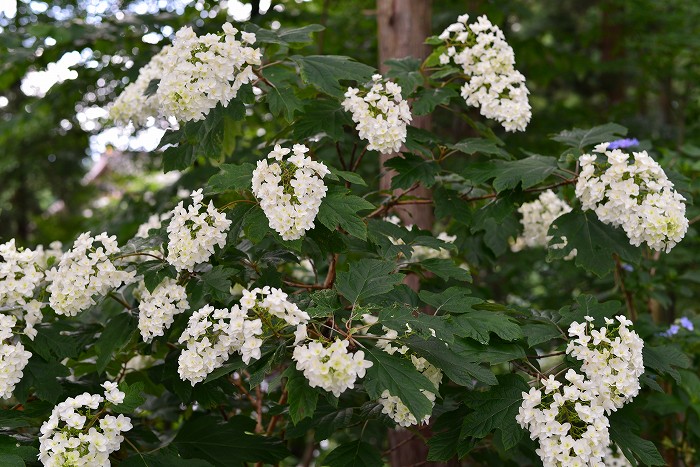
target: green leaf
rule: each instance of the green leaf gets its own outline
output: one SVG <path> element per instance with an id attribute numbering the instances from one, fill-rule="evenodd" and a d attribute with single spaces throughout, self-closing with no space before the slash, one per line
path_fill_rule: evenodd
<path id="1" fill-rule="evenodd" d="M 336 142 L 344 137 L 344 125 L 352 126 L 353 123 L 348 113 L 344 111 L 339 102 L 335 100 L 319 99 L 304 101 L 304 110 L 300 117 L 295 121 L 293 128 L 293 134 L 295 139 L 304 139 L 314 137 L 320 134 L 324 133 Z"/>
<path id="2" fill-rule="evenodd" d="M 399 59 L 394 59 L 386 60 L 385 64 L 389 66 L 389 70 L 386 72 L 386 76 L 396 82 L 402 89 L 402 94 L 404 98 L 408 97 L 420 85 L 425 81 L 420 71 L 421 61 L 413 57 L 406 57 Z"/>
<path id="3" fill-rule="evenodd" d="M 236 272 L 232 269 L 222 266 L 216 266 L 200 276 L 203 284 L 204 293 L 209 293 L 216 298 L 223 299 L 231 296 L 231 292 L 230 291 L 232 284 L 229 278 Z"/>
<path id="4" fill-rule="evenodd" d="M 419 91 L 413 103 L 412 112 L 415 115 L 426 115 L 434 111 L 435 108 L 439 105 L 448 105 L 451 99 L 459 95 L 455 89 L 448 87 L 443 88 L 425 89 Z"/>
<path id="5" fill-rule="evenodd" d="M 132 336 L 137 330 L 137 320 L 132 317 L 130 313 L 121 313 L 113 318 L 106 324 L 104 329 L 95 344 L 97 359 L 95 363 L 98 373 L 102 373 L 113 359 L 113 355 L 115 354 L 128 343 Z"/>
<path id="6" fill-rule="evenodd" d="M 25 463 L 23 459 L 17 455 L 13 454 L 0 453 L 0 464 L 4 467 L 25 467 Z"/>
<path id="7" fill-rule="evenodd" d="M 484 302 L 479 298 L 470 296 L 470 290 L 465 288 L 453 286 L 439 293 L 422 290 L 419 292 L 419 296 L 422 301 L 427 304 L 433 306 L 436 310 L 435 314 L 438 314 L 440 311 L 462 313 L 471 310 L 473 305 Z"/>
<path id="8" fill-rule="evenodd" d="M 167 453 L 158 452 L 149 454 L 135 454 L 119 464 L 122 467 L 212 467 L 212 464 L 201 459 L 185 459 L 174 453 Z"/>
<path id="9" fill-rule="evenodd" d="M 691 364 L 689 357 L 682 351 L 678 345 L 672 344 L 671 345 L 655 346 L 645 346 L 643 349 L 643 359 L 645 368 L 654 370 L 657 374 L 661 375 L 666 374 L 670 376 L 679 384 L 681 379 L 677 368 L 689 368 Z"/>
<path id="10" fill-rule="evenodd" d="M 367 82 L 375 72 L 375 68 L 355 61 L 351 57 L 330 55 L 322 55 L 303 56 L 295 55 L 290 57 L 299 67 L 301 77 L 304 82 L 313 86 L 323 93 L 339 98 L 345 93 L 346 88 L 340 84 L 340 81 L 355 81 L 361 84 Z"/>
<path id="11" fill-rule="evenodd" d="M 656 447 L 651 441 L 645 440 L 638 436 L 634 431 L 637 431 L 634 423 L 624 417 L 624 412 L 613 413 L 610 417 L 610 438 L 619 447 L 630 462 L 636 465 L 636 461 L 635 457 L 645 464 L 651 466 L 662 466 L 667 464 L 658 451 Z"/>
<path id="12" fill-rule="evenodd" d="M 161 80 L 159 79 L 153 79 L 151 80 L 150 80 L 145 91 L 144 92 L 144 96 L 151 96 L 155 94 L 157 92 L 158 86 Z"/>
<path id="13" fill-rule="evenodd" d="M 474 339 L 483 344 L 488 344 L 491 332 L 497 335 L 504 340 L 510 341 L 522 338 L 523 334 L 522 330 L 518 324 L 511 318 L 501 313 L 482 310 L 471 310 L 460 314 L 451 316 L 451 320 L 456 327 L 456 334 Z"/>
<path id="14" fill-rule="evenodd" d="M 146 289 L 151 293 L 167 278 L 176 279 L 177 277 L 177 272 L 174 267 L 163 261 L 148 261 L 152 264 L 145 270 L 137 267 L 137 269 L 143 276 Z"/>
<path id="15" fill-rule="evenodd" d="M 243 224 L 244 234 L 247 239 L 254 243 L 259 243 L 267 234 L 272 232 L 272 230 L 269 226 L 269 222 L 265 214 L 259 205 L 255 205 L 253 208 L 246 212 L 245 216 L 243 219 Z"/>
<path id="16" fill-rule="evenodd" d="M 562 333 L 554 324 L 538 323 L 536 324 L 526 324 L 522 326 L 523 334 L 526 336 L 529 347 L 533 347 L 543 343 L 548 342 L 556 338 L 562 338 Z"/>
<path id="17" fill-rule="evenodd" d="M 230 190 L 251 190 L 252 173 L 255 167 L 252 163 L 244 163 L 242 164 L 222 164 L 220 167 L 220 172 L 211 177 L 207 183 L 207 194 L 221 193 Z"/>
<path id="18" fill-rule="evenodd" d="M 405 306 L 395 303 L 392 307 L 380 311 L 379 318 L 382 325 L 401 334 L 405 333 L 409 326 L 412 332 L 416 333 L 425 339 L 437 338 L 447 342 L 451 342 L 453 338 L 454 334 L 448 327 L 445 317 L 441 316 L 435 316 L 419 312 Z"/>
<path id="19" fill-rule="evenodd" d="M 310 316 L 312 319 L 331 316 L 338 310 L 342 309 L 342 305 L 339 303 L 337 292 L 332 289 L 326 289 L 317 291 L 311 294 L 312 304 L 310 307 L 305 310 Z"/>
<path id="20" fill-rule="evenodd" d="M 292 364 L 287 369 L 284 374 L 287 378 L 286 389 L 288 394 L 289 414 L 293 424 L 297 424 L 302 419 L 313 416 L 318 400 L 319 392 L 310 387 L 307 380 L 302 373 L 297 370 Z"/>
<path id="21" fill-rule="evenodd" d="M 604 125 L 594 127 L 590 129 L 581 129 L 575 128 L 571 130 L 567 130 L 563 131 L 550 139 L 564 144 L 572 148 L 582 151 L 584 147 L 593 145 L 604 142 L 611 142 L 627 135 L 627 128 L 614 123 L 609 123 Z"/>
<path id="22" fill-rule="evenodd" d="M 424 390 L 435 393 L 436 389 L 433 384 L 415 368 L 413 364 L 405 358 L 389 354 L 375 347 L 366 349 L 366 355 L 373 364 L 367 371 L 364 381 L 364 386 L 372 399 L 379 399 L 384 390 L 388 390 L 390 394 L 399 398 L 407 407 L 410 412 L 419 420 L 432 413 L 432 403 L 420 390 Z"/>
<path id="23" fill-rule="evenodd" d="M 35 389 L 35 394 L 41 399 L 56 404 L 58 400 L 62 395 L 64 390 L 59 378 L 70 376 L 70 371 L 62 364 L 55 362 L 44 362 L 40 358 L 32 357 L 24 370 L 24 377 L 20 384 L 27 384 Z M 20 390 L 16 387 L 15 395 Z"/>
<path id="24" fill-rule="evenodd" d="M 465 404 L 475 411 L 464 418 L 460 437 L 471 436 L 481 439 L 494 430 L 500 430 L 504 448 L 507 450 L 515 446 L 523 438 L 524 430 L 520 428 L 515 419 L 522 401 L 522 392 L 527 392 L 529 387 L 523 379 L 516 375 L 503 375 L 498 378 L 498 385 L 491 388 L 487 391 L 467 393 Z"/>
<path id="25" fill-rule="evenodd" d="M 318 24 L 310 24 L 302 27 L 294 28 L 281 28 L 277 30 L 270 30 L 261 28 L 254 23 L 246 23 L 245 30 L 256 34 L 256 43 L 265 44 L 276 44 L 288 46 L 299 44 L 298 46 L 314 42 L 313 33 L 323 31 L 325 27 Z"/>
<path id="26" fill-rule="evenodd" d="M 561 318 L 557 323 L 562 329 L 567 328 L 572 322 L 583 322 L 586 316 L 593 317 L 598 324 L 602 324 L 604 318 L 611 318 L 621 310 L 621 303 L 615 300 L 599 303 L 596 297 L 592 295 L 582 294 L 576 298 L 577 303 L 574 308 L 565 307 L 558 311 Z"/>
<path id="27" fill-rule="evenodd" d="M 641 249 L 630 245 L 629 240 L 623 231 L 600 222 L 594 212 L 576 209 L 557 218 L 549 229 L 549 234 L 553 237 L 549 244 L 556 245 L 564 243 L 563 237 L 566 237 L 567 244 L 563 248 L 557 249 L 549 248 L 548 259 L 559 259 L 568 255 L 574 249 L 578 250 L 575 260 L 576 265 L 600 277 L 606 276 L 614 267 L 613 253 L 628 261 L 634 263 L 638 263 L 641 257 Z"/>
<path id="28" fill-rule="evenodd" d="M 0 435 L 0 465 L 5 466 L 6 464 L 2 462 L 3 460 L 2 456 L 9 456 L 9 455 L 18 457 L 23 461 L 21 465 L 25 462 L 35 463 L 39 453 L 38 449 L 33 446 L 23 445 L 16 438 L 5 435 Z"/>
<path id="29" fill-rule="evenodd" d="M 337 181 L 338 177 L 343 179 L 351 183 L 363 186 L 368 186 L 364 180 L 361 176 L 354 172 L 338 170 L 333 167 L 330 167 L 331 176 L 330 174 L 329 178 Z M 331 177 L 335 176 L 335 178 Z"/>
<path id="30" fill-rule="evenodd" d="M 213 416 L 205 415 L 192 418 L 185 422 L 173 441 L 173 443 L 184 458 L 204 459 L 216 466 L 227 467 L 235 465 L 241 465 L 246 462 L 264 462 L 274 464 L 286 457 L 290 454 L 286 447 L 277 439 L 269 437 L 253 435 L 255 422 L 244 416 L 234 416 L 225 423 L 221 423 Z"/>
<path id="31" fill-rule="evenodd" d="M 469 271 L 458 266 L 452 259 L 440 258 L 430 258 L 421 261 L 417 264 L 441 278 L 447 280 L 453 278 L 459 281 L 471 282 L 471 276 Z"/>
<path id="32" fill-rule="evenodd" d="M 124 401 L 120 404 L 112 407 L 112 411 L 116 413 L 127 413 L 125 414 L 133 413 L 139 406 L 145 402 L 145 399 L 142 395 L 144 388 L 143 382 L 137 382 L 129 386 L 126 382 L 121 382 L 119 385 L 119 389 L 125 393 Z"/>
<path id="33" fill-rule="evenodd" d="M 367 236 L 367 226 L 363 219 L 358 215 L 358 212 L 371 209 L 374 209 L 374 205 L 364 199 L 354 195 L 351 195 L 347 189 L 340 187 L 334 186 L 329 188 L 326 196 L 323 200 L 317 216 L 317 220 L 328 229 L 332 231 L 339 227 L 343 228 L 351 235 L 362 240 L 366 240 Z"/>
<path id="34" fill-rule="evenodd" d="M 79 351 L 78 344 L 74 338 L 70 335 L 62 334 L 58 324 L 50 326 L 41 326 L 37 327 L 37 335 L 30 345 L 31 350 L 41 356 L 44 360 L 51 361 L 60 361 L 66 358 L 73 358 L 77 357 Z"/>
<path id="35" fill-rule="evenodd" d="M 404 274 L 394 273 L 395 263 L 373 259 L 363 259 L 358 261 L 351 263 L 347 272 L 343 271 L 337 273 L 336 288 L 340 294 L 341 294 L 354 305 L 368 298 L 386 293 L 392 290 L 394 286 L 400 283 L 404 279 Z"/>
<path id="36" fill-rule="evenodd" d="M 488 345 L 478 343 L 470 339 L 457 339 L 452 347 L 464 360 L 480 363 L 487 363 L 495 365 L 523 358 L 526 356 L 523 346 L 517 343 L 508 343 L 497 340 L 491 340 Z"/>
<path id="37" fill-rule="evenodd" d="M 541 182 L 558 169 L 557 158 L 538 155 L 533 155 L 524 159 L 512 161 L 491 161 L 487 163 L 471 166 L 461 173 L 464 177 L 477 183 L 483 182 L 489 179 L 493 178 L 493 186 L 499 193 L 507 189 L 513 189 L 520 185 L 525 189 L 529 188 Z"/>
<path id="38" fill-rule="evenodd" d="M 262 355 L 260 359 L 253 363 L 247 368 L 250 373 L 249 380 L 249 385 L 251 390 L 258 386 L 271 371 L 282 363 L 286 355 L 286 348 L 284 344 L 281 344 L 271 351 Z"/>
<path id="39" fill-rule="evenodd" d="M 467 356 L 461 352 L 463 346 L 457 341 L 448 343 L 435 338 L 426 340 L 413 336 L 410 337 L 402 340 L 409 348 L 443 371 L 447 377 L 456 383 L 468 387 L 472 387 L 475 379 L 489 385 L 497 384 L 496 378 L 491 370 L 483 367 L 476 363 L 471 356 Z"/>
<path id="40" fill-rule="evenodd" d="M 382 466 L 384 464 L 381 458 L 381 454 L 375 447 L 370 444 L 359 440 L 340 445 L 328 454 L 323 461 L 322 465 L 332 467 L 363 467 Z"/>
<path id="41" fill-rule="evenodd" d="M 494 140 L 482 138 L 467 138 L 453 145 L 447 146 L 451 149 L 457 150 L 465 154 L 472 155 L 476 154 L 493 155 L 505 159 L 510 159 L 511 155 L 501 147 L 504 144 L 499 140 Z"/>
<path id="42" fill-rule="evenodd" d="M 422 158 L 414 154 L 406 153 L 401 157 L 395 157 L 386 161 L 384 165 L 397 171 L 398 173 L 392 177 L 391 189 L 407 189 L 411 187 L 416 183 L 419 183 L 426 187 L 431 187 L 435 182 L 435 177 L 440 171 L 440 167 L 435 161 Z"/>

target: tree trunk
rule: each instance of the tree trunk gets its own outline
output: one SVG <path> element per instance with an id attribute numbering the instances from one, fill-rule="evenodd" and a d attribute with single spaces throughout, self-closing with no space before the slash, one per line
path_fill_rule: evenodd
<path id="1" fill-rule="evenodd" d="M 431 0 L 377 0 L 377 17 L 378 25 L 380 73 L 385 74 L 389 67 L 384 64 L 386 60 L 411 56 L 423 59 L 429 54 L 430 48 L 424 44 L 425 38 L 431 35 Z M 432 229 L 434 218 L 431 205 L 412 205 L 395 210 L 405 224 L 412 224 L 424 229 Z M 382 173 L 380 180 L 380 189 L 389 190 L 394 172 L 384 168 L 384 161 L 399 155 L 395 154 L 380 154 L 380 169 Z M 411 124 L 418 128 L 429 129 L 431 125 L 430 116 L 415 116 Z M 411 192 L 418 197 L 431 197 L 430 191 L 423 186 Z"/>
<path id="2" fill-rule="evenodd" d="M 430 48 L 424 44 L 425 38 L 431 35 L 431 0 L 377 0 L 380 73 L 385 74 L 389 67 L 384 64 L 385 60 L 410 56 L 423 59 L 429 54 Z M 446 465 L 427 461 L 428 448 L 421 439 L 406 430 L 393 430 L 389 432 L 390 452 L 389 460 L 391 465 L 403 467 L 415 465 Z M 394 210 L 401 218 L 405 225 L 412 224 L 424 229 L 432 230 L 434 222 L 432 205 L 409 205 Z M 380 154 L 380 190 L 390 190 L 394 172 L 383 167 L 385 161 L 400 154 Z M 431 125 L 430 116 L 413 117 L 412 126 L 428 130 Z M 410 193 L 418 197 L 431 198 L 431 191 L 422 186 Z M 409 275 L 405 282 L 415 290 L 419 288 L 419 278 L 415 275 Z M 429 427 L 420 428 L 420 433 L 428 439 L 431 435 Z"/>

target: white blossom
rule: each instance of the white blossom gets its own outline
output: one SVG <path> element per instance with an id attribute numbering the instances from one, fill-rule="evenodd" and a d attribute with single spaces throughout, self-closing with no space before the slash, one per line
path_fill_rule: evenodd
<path id="1" fill-rule="evenodd" d="M 247 364 L 253 359 L 260 359 L 262 340 L 258 337 L 263 333 L 261 319 L 251 319 L 246 315 L 246 311 L 235 304 L 230 310 L 224 309 L 214 309 L 210 304 L 191 314 L 187 327 L 179 339 L 178 343 L 186 343 L 186 348 L 180 355 L 178 361 L 178 371 L 181 379 L 190 381 L 192 386 L 204 380 L 208 374 L 225 363 L 233 352 L 241 354 L 243 361 Z"/>
<path id="2" fill-rule="evenodd" d="M 109 455 L 113 452 L 118 451 L 124 438 L 121 434 L 133 428 L 130 418 L 120 414 L 116 417 L 112 415 L 104 415 L 99 421 L 94 418 L 105 399 L 99 395 L 93 395 L 86 392 L 74 398 L 69 398 L 55 406 L 48 420 L 43 423 L 40 430 L 39 459 L 45 467 L 83 466 L 107 467 L 111 465 Z M 112 388 L 113 383 L 104 383 L 108 386 L 103 385 L 112 397 L 119 399 L 118 390 Z"/>
<path id="3" fill-rule="evenodd" d="M 391 81 L 385 80 L 381 75 L 377 74 L 372 77 L 372 82 L 365 89 L 349 88 L 345 94 L 345 99 L 342 103 L 344 109 L 352 113 L 352 119 L 357 124 L 356 128 L 361 139 L 368 140 L 368 150 L 376 150 L 382 153 L 399 152 L 401 145 L 405 142 L 407 133 L 407 125 L 413 120 L 408 104 L 401 95 L 401 87 Z"/>
<path id="4" fill-rule="evenodd" d="M 157 100 L 160 114 L 166 117 L 174 116 L 178 121 L 201 120 L 219 103 L 225 106 L 236 96 L 241 86 L 253 81 L 256 77 L 251 65 L 261 65 L 261 53 L 259 49 L 244 45 L 255 42 L 255 35 L 251 33 L 243 33 L 243 42 L 236 39 L 237 30 L 229 23 L 224 23 L 222 33 L 197 36 L 190 27 L 184 27 L 177 31 L 172 46 L 163 53 L 164 69 L 155 96 Z"/>
<path id="5" fill-rule="evenodd" d="M 115 236 L 109 237 L 105 232 L 92 238 L 89 231 L 81 234 L 74 243 L 71 249 L 62 256 L 58 266 L 46 272 L 46 278 L 51 282 L 46 289 L 50 294 L 49 303 L 55 312 L 60 315 L 73 316 L 95 304 L 94 296 L 103 296 L 124 283 L 130 283 L 136 275 L 134 271 L 124 271 L 118 269 L 109 257 L 120 252 Z M 101 246 L 95 244 L 100 242 Z"/>
<path id="6" fill-rule="evenodd" d="M 116 405 L 120 404 L 124 401 L 126 394 L 118 388 L 118 384 L 115 382 L 105 381 L 101 386 L 105 389 L 104 394 L 106 400 L 111 403 Z"/>
<path id="7" fill-rule="evenodd" d="M 327 190 L 322 178 L 330 172 L 325 165 L 305 156 L 309 149 L 305 145 L 295 144 L 291 150 L 278 145 L 268 154 L 268 158 L 276 161 L 271 163 L 263 159 L 258 162 L 252 178 L 252 189 L 269 222 L 269 226 L 280 234 L 284 240 L 294 240 L 302 237 L 306 231 L 314 227 L 314 221 Z M 292 156 L 286 157 L 291 152 Z"/>
<path id="8" fill-rule="evenodd" d="M 311 387 L 319 387 L 332 393 L 337 397 L 346 390 L 353 388 L 356 379 L 364 377 L 366 369 L 372 366 L 372 362 L 364 359 L 364 352 L 360 350 L 353 354 L 348 351 L 349 341 L 337 339 L 329 345 L 325 346 L 322 342 L 312 341 L 307 345 L 294 347 L 293 356 L 297 370 L 302 371 Z"/>
<path id="9" fill-rule="evenodd" d="M 179 271 L 184 270 L 193 271 L 196 265 L 207 261 L 214 253 L 215 244 L 222 248 L 226 245 L 226 233 L 231 224 L 224 214 L 218 211 L 211 202 L 205 207 L 202 203 L 203 198 L 201 189 L 193 192 L 191 196 L 194 203 L 185 209 L 182 201 L 175 207 L 171 220 L 167 228 L 169 243 L 167 261 Z"/>
<path id="10" fill-rule="evenodd" d="M 253 312 L 256 316 L 265 313 L 283 320 L 289 325 L 294 326 L 307 323 L 311 317 L 304 311 L 300 310 L 296 304 L 289 301 L 286 293 L 279 289 L 272 287 L 266 286 L 262 288 L 257 288 L 250 290 L 243 290 L 240 305 L 243 311 L 247 313 Z"/>
<path id="11" fill-rule="evenodd" d="M 6 399 L 11 398 L 16 385 L 22 379 L 23 371 L 32 355 L 31 352 L 27 352 L 19 340 L 13 337 L 13 329 L 17 322 L 17 318 L 12 315 L 0 315 L 0 397 Z"/>
<path id="12" fill-rule="evenodd" d="M 572 209 L 565 201 L 560 198 L 551 190 L 546 190 L 540 194 L 537 200 L 523 204 L 518 208 L 518 212 L 522 215 L 521 222 L 523 226 L 523 233 L 511 245 L 511 250 L 515 252 L 528 248 L 547 247 L 552 238 L 548 233 L 550 227 L 555 219 L 566 213 L 570 212 Z M 575 249 L 563 259 L 569 260 L 576 256 L 576 251 Z M 562 249 L 566 244 L 565 238 L 563 243 L 551 246 L 556 249 Z"/>
<path id="13" fill-rule="evenodd" d="M 689 223 L 685 215 L 685 198 L 677 192 L 660 165 L 649 156 L 646 151 L 632 153 L 632 161 L 629 154 L 620 149 L 608 150 L 608 142 L 596 146 L 593 154 L 584 154 L 579 158 L 580 172 L 576 188 L 576 196 L 581 200 L 583 210 L 594 210 L 600 221 L 623 229 L 629 238 L 632 245 L 638 246 L 645 242 L 654 250 L 668 252 L 685 236 Z M 606 160 L 599 160 L 599 156 L 604 156 Z"/>
<path id="14" fill-rule="evenodd" d="M 138 292 L 140 302 L 138 307 L 139 311 L 139 318 L 138 327 L 145 342 L 150 342 L 154 336 L 163 336 L 165 331 L 173 324 L 174 316 L 185 311 L 189 308 L 186 291 L 184 286 L 178 284 L 175 279 L 167 277 L 151 292 L 146 289 L 145 284 L 141 283 Z"/>
<path id="15" fill-rule="evenodd" d="M 600 405 L 595 386 L 581 375 L 569 370 L 564 377 L 570 382 L 564 385 L 552 377 L 548 380 L 542 380 L 543 389 L 531 388 L 530 392 L 523 392 L 523 399 L 516 420 L 521 426 L 529 431 L 531 439 L 539 441 L 539 447 L 536 451 L 545 467 L 572 466 L 603 466 L 602 460 L 606 449 L 610 443 L 609 432 L 609 422 L 606 416 L 604 407 Z"/>
<path id="16" fill-rule="evenodd" d="M 494 25 L 484 16 L 479 17 L 475 23 L 468 24 L 469 15 L 461 15 L 457 22 L 449 26 L 439 37 L 446 42 L 446 52 L 440 56 L 440 63 L 444 65 L 452 62 L 461 67 L 467 80 L 460 92 L 468 105 L 479 108 L 482 116 L 500 122 L 507 131 L 524 131 L 531 118 L 531 109 L 528 99 L 529 92 L 525 84 L 525 77 L 515 69 L 515 58 L 513 50 L 507 42 L 501 29 Z"/>
<path id="17" fill-rule="evenodd" d="M 136 127 L 144 126 L 149 118 L 158 116 L 160 107 L 158 99 L 153 92 L 149 96 L 145 95 L 152 80 L 161 80 L 166 73 L 171 73 L 170 61 L 165 58 L 173 53 L 172 46 L 165 46 L 161 51 L 152 57 L 148 64 L 142 67 L 136 80 L 128 85 L 117 98 L 109 109 L 109 116 L 116 124 L 125 126 L 131 123 Z"/>
<path id="18" fill-rule="evenodd" d="M 639 393 L 640 387 L 639 378 L 644 371 L 642 352 L 644 343 L 637 333 L 628 328 L 633 323 L 620 314 L 615 320 L 606 318 L 606 326 L 596 329 L 590 317 L 586 317 L 586 321 L 581 323 L 573 322 L 567 332 L 571 338 L 566 350 L 568 354 L 582 362 L 581 370 L 595 387 L 602 405 L 608 413 L 616 410 Z"/>

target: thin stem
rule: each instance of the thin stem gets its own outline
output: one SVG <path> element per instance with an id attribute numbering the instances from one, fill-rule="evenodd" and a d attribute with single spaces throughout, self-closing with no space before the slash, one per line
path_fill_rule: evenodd
<path id="1" fill-rule="evenodd" d="M 246 199 L 238 199 L 240 200 L 235 200 L 230 202 L 219 208 L 219 211 L 221 211 L 229 208 L 236 205 L 236 204 L 243 203 L 257 204 L 257 202 L 255 201 L 250 200 Z"/>
<path id="2" fill-rule="evenodd" d="M 281 416 L 280 415 L 276 415 L 272 417 L 272 418 L 267 428 L 266 433 L 267 436 L 270 436 L 273 432 Z M 287 389 L 285 388 L 282 393 L 281 397 L 278 401 L 278 405 L 286 404 L 287 398 Z"/>
<path id="3" fill-rule="evenodd" d="M 538 359 L 567 354 L 566 353 L 565 351 L 559 351 L 561 352 L 556 352 L 548 354 L 540 355 L 527 355 L 527 358 Z"/>
<path id="4" fill-rule="evenodd" d="M 133 256 L 148 256 L 152 257 L 161 261 L 166 261 L 161 257 L 150 253 L 144 252 L 133 252 L 135 253 L 131 253 L 118 256 L 113 259 L 115 260 Z"/>
<path id="5" fill-rule="evenodd" d="M 627 309 L 629 317 L 632 321 L 636 322 L 637 318 L 637 312 L 634 304 L 633 299 L 632 293 L 628 290 L 626 288 L 624 280 L 624 274 L 621 262 L 619 257 L 617 254 L 613 254 L 616 266 L 615 271 L 615 277 L 620 287 L 620 289 L 624 296 Z"/>
<path id="6" fill-rule="evenodd" d="M 336 146 L 336 151 L 338 155 L 340 163 L 343 169 L 343 170 L 347 170 L 347 166 L 343 155 L 340 147 L 340 143 L 336 141 L 335 148 Z"/>
<path id="7" fill-rule="evenodd" d="M 351 171 L 354 172 L 356 171 L 365 154 L 367 153 L 368 149 L 369 148 L 365 147 L 358 157 L 356 161 L 352 164 Z"/>
<path id="8" fill-rule="evenodd" d="M 123 298 L 117 296 L 114 292 L 109 292 L 109 296 L 120 304 L 125 308 L 130 311 L 132 308 Z"/>

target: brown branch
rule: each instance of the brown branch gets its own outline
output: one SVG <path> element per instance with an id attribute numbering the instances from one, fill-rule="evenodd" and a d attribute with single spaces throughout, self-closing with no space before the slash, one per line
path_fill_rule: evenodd
<path id="1" fill-rule="evenodd" d="M 334 254 L 331 258 L 329 263 L 328 270 L 323 286 L 324 289 L 330 289 L 333 285 L 336 275 L 336 266 L 338 258 L 338 254 Z"/>
<path id="2" fill-rule="evenodd" d="M 256 401 L 250 393 L 243 385 L 241 380 L 230 375 L 227 379 L 240 390 L 242 394 L 246 396 L 251 403 L 252 405 L 256 406 L 257 402 Z"/>
<path id="3" fill-rule="evenodd" d="M 268 425 L 266 432 L 266 435 L 270 436 L 273 432 L 278 422 L 282 415 L 274 415 Z M 278 405 L 286 404 L 287 398 L 287 389 L 285 388 L 282 393 L 281 397 L 278 401 Z"/>
<path id="4" fill-rule="evenodd" d="M 255 429 L 255 433 L 262 433 L 264 429 L 263 427 L 262 420 L 263 415 L 262 412 L 262 405 L 263 397 L 262 392 L 259 384 L 256 388 L 256 403 L 257 423 Z"/>
<path id="5" fill-rule="evenodd" d="M 347 170 L 347 166 L 340 147 L 340 143 L 336 141 L 335 147 L 343 170 Z"/>
<path id="6" fill-rule="evenodd" d="M 351 167 L 351 171 L 354 172 L 356 171 L 359 165 L 367 151 L 368 150 L 366 146 L 362 152 L 361 152 L 356 161 L 355 160 Z"/>

